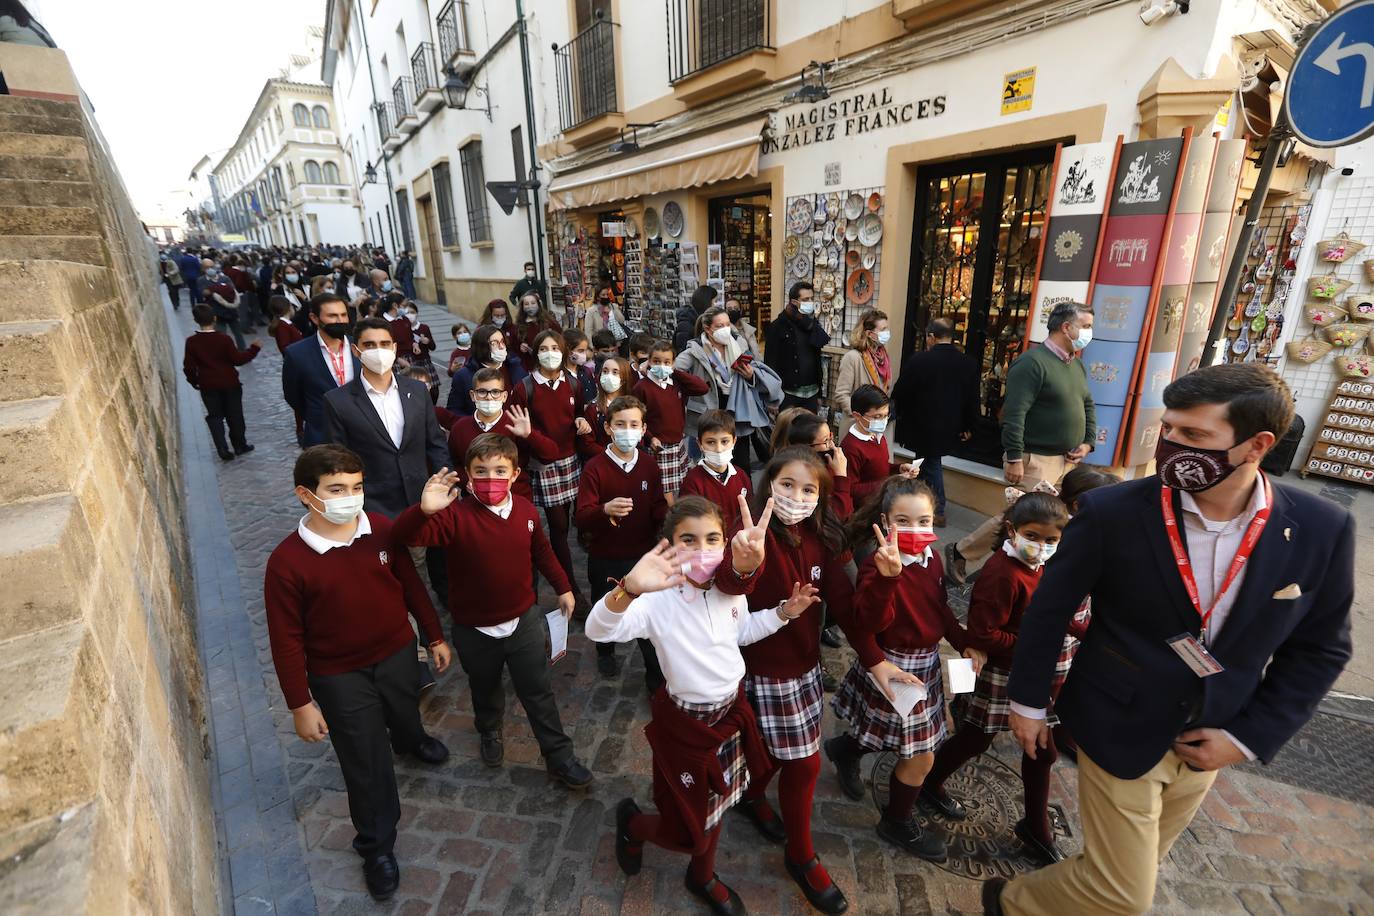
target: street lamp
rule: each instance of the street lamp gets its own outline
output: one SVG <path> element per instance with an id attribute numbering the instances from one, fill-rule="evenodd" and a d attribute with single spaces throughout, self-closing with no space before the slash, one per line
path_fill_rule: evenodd
<path id="1" fill-rule="evenodd" d="M 468 109 L 468 97 L 470 92 L 474 92 L 479 96 L 488 98 L 486 108 L 481 108 L 474 106 L 471 110 L 484 111 L 491 122 L 492 118 L 492 109 L 486 87 L 477 86 L 467 78 L 471 73 L 471 69 L 460 74 L 456 68 L 445 67 L 446 78 L 443 88 L 446 104 L 453 109 Z"/>
<path id="2" fill-rule="evenodd" d="M 364 184 L 374 184 L 377 180 L 377 172 L 375 167 L 369 159 L 366 164 L 364 174 Z"/>

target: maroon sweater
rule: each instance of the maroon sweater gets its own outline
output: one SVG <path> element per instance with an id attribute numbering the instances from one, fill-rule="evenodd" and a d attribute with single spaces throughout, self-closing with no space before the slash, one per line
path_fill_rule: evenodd
<path id="1" fill-rule="evenodd" d="M 408 319 L 404 317 L 389 320 L 392 336 L 396 346 L 396 352 L 399 358 L 409 360 L 413 358 L 412 348 L 414 341 L 412 329 Z"/>
<path id="2" fill-rule="evenodd" d="M 846 435 L 841 445 L 848 462 L 848 472 L 854 505 L 862 505 L 870 495 L 879 490 L 888 477 L 899 472 L 899 466 L 890 461 L 886 438 L 877 438 L 866 441 L 852 435 Z"/>
<path id="3" fill-rule="evenodd" d="M 396 520 L 393 535 L 411 546 L 455 547 L 444 551 L 449 579 L 448 608 L 456 623 L 468 626 L 495 626 L 518 618 L 536 603 L 536 595 L 530 568 L 531 560 L 559 595 L 573 590 L 544 532 L 534 505 L 523 497 L 512 495 L 513 504 L 509 518 L 504 519 L 473 497 L 460 500 L 432 516 L 425 516 L 418 505 L 406 509 Z"/>
<path id="4" fill-rule="evenodd" d="M 444 638 L 435 609 L 404 545 L 397 538 L 393 522 L 381 514 L 367 513 L 372 532 L 319 555 L 295 531 L 278 545 L 269 558 L 265 572 L 264 595 L 271 650 L 281 689 L 290 709 L 300 708 L 311 700 L 306 675 L 329 675 L 349 672 L 374 664 L 401 650 L 414 639 L 407 608 L 414 613 L 427 644 Z"/>
<path id="5" fill-rule="evenodd" d="M 853 625 L 854 590 L 840 557 L 827 549 L 817 535 L 806 525 L 793 526 L 789 529 L 799 537 L 800 543 L 794 546 L 780 538 L 774 525 L 770 525 L 766 538 L 766 561 L 756 574 L 752 591 L 747 591 L 748 581 L 738 578 L 728 555 L 717 573 L 715 586 L 728 595 L 748 594 L 750 612 L 768 612 L 791 596 L 794 583 L 810 584 L 818 589 L 829 613 L 848 635 Z M 798 678 L 820 663 L 821 605 L 813 603 L 802 615 L 769 637 L 741 649 L 748 673 L 775 678 Z"/>
<path id="6" fill-rule="evenodd" d="M 672 384 L 661 386 L 651 378 L 640 379 L 633 387 L 633 394 L 647 405 L 646 426 L 652 436 L 665 445 L 675 445 L 683 439 L 686 423 L 686 405 L 689 397 L 705 395 L 709 388 L 707 382 L 689 373 L 675 370 L 672 376 Z"/>
<path id="7" fill-rule="evenodd" d="M 531 375 L 529 386 L 523 380 L 515 385 L 510 397 L 511 404 L 528 408 L 534 430 L 543 434 L 553 441 L 557 447 L 557 452 L 552 461 L 575 455 L 577 438 L 573 423 L 580 414 L 580 384 L 572 374 L 565 372 L 561 382 L 554 388 L 550 388 Z M 526 387 L 533 388 L 532 394 L 527 398 Z"/>
<path id="8" fill-rule="evenodd" d="M 537 371 L 538 363 L 537 354 L 534 349 L 536 338 L 545 330 L 563 331 L 561 327 L 556 320 L 547 324 L 537 318 L 532 321 L 522 319 L 516 323 L 513 333 L 508 336 L 513 338 L 512 348 L 517 351 L 519 358 L 527 373 L 533 373 Z M 529 353 L 519 349 L 522 343 L 529 347 Z"/>
<path id="9" fill-rule="evenodd" d="M 521 439 L 510 434 L 510 418 L 503 412 L 498 421 L 488 432 L 507 436 L 516 444 L 520 471 L 512 485 L 513 492 L 528 499 L 534 499 L 527 469 L 531 454 L 540 461 L 552 461 L 558 457 L 557 448 L 551 440 L 533 428 L 530 437 Z M 462 416 L 452 424 L 448 437 L 448 444 L 453 463 L 452 468 L 459 474 L 460 486 L 466 488 L 467 480 L 465 455 L 473 440 L 484 432 L 474 416 Z"/>
<path id="10" fill-rule="evenodd" d="M 657 542 L 668 507 L 662 491 L 658 465 L 650 453 L 641 451 L 632 470 L 628 474 L 604 451 L 589 460 L 582 471 L 575 516 L 578 530 L 587 534 L 587 552 L 591 558 L 629 560 L 638 558 L 653 548 Z M 635 505 L 629 515 L 614 520 L 602 509 L 606 503 L 621 496 L 632 499 Z"/>
<path id="11" fill-rule="evenodd" d="M 280 352 L 284 354 L 286 348 L 303 338 L 303 332 L 289 319 L 282 318 L 277 322 L 277 326 L 273 334 Z"/>
<path id="12" fill-rule="evenodd" d="M 987 653 L 991 665 L 1010 668 L 1022 617 L 1041 576 L 1041 569 L 1032 570 L 1018 559 L 1008 556 L 999 547 L 986 561 L 972 591 L 968 614 L 968 644 Z"/>
<path id="13" fill-rule="evenodd" d="M 699 463 L 688 470 L 679 491 L 679 496 L 694 495 L 700 496 L 715 504 L 721 509 L 725 524 L 724 529 L 727 540 L 735 533 L 741 523 L 737 496 L 743 491 L 747 499 L 752 497 L 752 488 L 749 476 L 736 467 L 728 482 L 722 483 L 719 476 Z"/>
<path id="14" fill-rule="evenodd" d="M 198 390 L 217 391 L 234 389 L 240 385 L 237 366 L 246 364 L 256 357 L 261 347 L 256 342 L 246 350 L 239 350 L 227 334 L 216 331 L 200 331 L 187 338 L 185 345 L 183 371 L 190 385 Z"/>
<path id="15" fill-rule="evenodd" d="M 863 666 L 869 669 L 884 659 L 883 648 L 911 653 L 936 646 L 943 636 L 960 652 L 967 646 L 967 635 L 949 607 L 944 586 L 942 563 L 938 554 L 934 552 L 924 568 L 916 562 L 905 566 L 898 577 L 889 577 L 879 573 L 872 554 L 859 566 L 856 591 L 867 599 L 856 613 L 853 645 Z"/>

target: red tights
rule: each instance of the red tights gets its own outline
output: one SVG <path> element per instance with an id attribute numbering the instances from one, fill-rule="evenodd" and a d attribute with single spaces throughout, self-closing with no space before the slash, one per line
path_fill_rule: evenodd
<path id="1" fill-rule="evenodd" d="M 714 863 L 721 830 L 718 823 L 707 835 L 705 847 L 702 852 L 691 857 L 688 869 L 688 873 L 693 882 L 699 886 L 703 886 L 709 883 L 715 875 Z M 636 814 L 628 822 L 628 832 L 630 839 L 639 844 L 646 842 L 662 845 L 657 837 L 661 819 L 658 815 Z M 728 892 L 723 884 L 718 883 L 712 890 L 712 896 L 719 902 L 725 902 L 728 898 Z"/>
<path id="2" fill-rule="evenodd" d="M 814 792 L 820 770 L 820 754 L 813 754 L 805 758 L 782 761 L 774 760 L 776 773 L 780 773 L 778 796 L 787 837 L 786 844 L 786 857 L 795 864 L 804 866 L 815 857 L 811 833 L 811 820 Z M 745 793 L 745 802 L 764 799 L 771 775 L 769 779 L 754 779 Z M 830 886 L 831 881 L 824 867 L 819 864 L 806 875 L 817 890 Z"/>
<path id="3" fill-rule="evenodd" d="M 1052 767 L 1058 756 L 1055 737 L 1061 731 L 1056 727 L 1046 747 L 1038 749 L 1034 760 L 1023 753 L 1021 767 L 1027 827 L 1036 838 L 1047 844 L 1053 841 L 1048 812 L 1048 800 Z M 925 782 L 926 790 L 933 793 L 943 793 L 943 785 L 947 778 L 969 761 L 985 752 L 996 736 L 964 725 L 937 753 L 932 769 Z"/>

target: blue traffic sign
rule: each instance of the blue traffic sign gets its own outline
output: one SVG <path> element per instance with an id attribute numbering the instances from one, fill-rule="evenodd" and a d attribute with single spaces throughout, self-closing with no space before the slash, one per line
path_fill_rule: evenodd
<path id="1" fill-rule="evenodd" d="M 1338 147 L 1358 141 L 1374 132 L 1374 0 L 1357 0 L 1334 13 L 1318 28 L 1299 53 L 1287 81 L 1285 101 L 1288 122 L 1297 138 L 1314 147 Z"/>

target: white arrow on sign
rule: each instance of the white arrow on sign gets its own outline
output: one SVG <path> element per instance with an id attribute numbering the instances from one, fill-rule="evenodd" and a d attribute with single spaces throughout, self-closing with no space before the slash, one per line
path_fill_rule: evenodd
<path id="1" fill-rule="evenodd" d="M 1364 42 L 1357 42 L 1341 48 L 1346 33 L 1342 32 L 1338 34 L 1334 41 L 1313 61 L 1314 65 L 1328 71 L 1334 75 L 1340 76 L 1340 62 L 1348 57 L 1361 56 L 1364 60 L 1364 80 L 1360 108 L 1367 108 L 1374 104 L 1374 45 Z"/>

